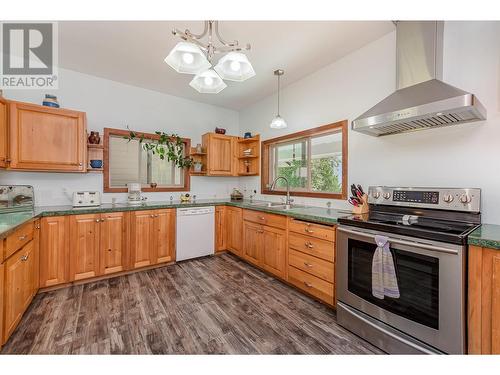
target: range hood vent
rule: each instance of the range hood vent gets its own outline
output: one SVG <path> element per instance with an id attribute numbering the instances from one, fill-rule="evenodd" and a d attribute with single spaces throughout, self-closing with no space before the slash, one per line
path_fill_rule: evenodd
<path id="1" fill-rule="evenodd" d="M 352 130 L 375 136 L 380 136 L 447 126 L 486 119 L 486 110 L 474 95 L 442 82 L 442 51 L 443 21 L 403 21 L 397 23 L 397 78 L 398 90 L 364 113 L 352 122 Z"/>

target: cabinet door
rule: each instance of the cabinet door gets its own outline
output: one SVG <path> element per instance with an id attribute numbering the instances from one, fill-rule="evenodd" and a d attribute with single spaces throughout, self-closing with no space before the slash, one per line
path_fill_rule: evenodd
<path id="1" fill-rule="evenodd" d="M 215 210 L 215 247 L 216 251 L 221 251 L 226 250 L 226 211 L 224 206 L 217 206 Z"/>
<path id="2" fill-rule="evenodd" d="M 261 265 L 262 268 L 278 277 L 283 279 L 285 278 L 286 252 L 286 234 L 285 230 L 264 226 L 263 225 L 262 241 L 262 245 L 260 257 Z"/>
<path id="3" fill-rule="evenodd" d="M 89 214 L 87 215 L 74 215 L 70 216 L 70 281 L 79 280 L 99 276 L 99 238 L 100 214 Z"/>
<path id="4" fill-rule="evenodd" d="M 234 153 L 234 146 L 233 137 L 216 134 L 209 134 L 208 141 L 209 143 L 207 148 L 208 162 L 207 175 L 233 175 Z"/>
<path id="5" fill-rule="evenodd" d="M 101 220 L 99 228 L 100 236 L 100 240 L 99 253 L 100 257 L 99 262 L 100 270 L 100 274 L 104 275 L 126 270 L 128 267 L 129 251 L 128 253 L 129 219 L 129 213 L 125 212 L 114 212 L 110 213 L 105 213 L 101 214 Z"/>
<path id="6" fill-rule="evenodd" d="M 86 126 L 85 113 L 67 110 L 50 108 L 36 105 L 16 102 L 10 102 L 9 107 L 9 135 L 10 141 L 9 148 L 10 160 L 9 169 L 79 172 L 86 172 Z"/>
<path id="7" fill-rule="evenodd" d="M 7 159 L 8 158 L 7 149 L 7 103 L 4 99 L 0 97 L 0 168 L 5 168 L 7 165 Z"/>
<path id="8" fill-rule="evenodd" d="M 5 264 L 5 308 L 4 343 L 14 330 L 21 319 L 24 312 L 30 303 L 33 296 L 34 280 L 34 243 L 31 241 L 20 250 L 9 258 Z"/>
<path id="9" fill-rule="evenodd" d="M 262 226 L 250 222 L 244 221 L 243 226 L 243 253 L 242 257 L 249 262 L 258 265 L 260 264 L 261 253 L 262 243 L 262 236 L 263 232 Z"/>
<path id="10" fill-rule="evenodd" d="M 45 217 L 41 219 L 40 266 L 40 287 L 47 287 L 64 283 L 69 282 L 69 216 L 59 216 L 57 217 Z"/>
<path id="11" fill-rule="evenodd" d="M 153 231 L 154 235 L 153 248 L 152 252 L 153 256 L 152 263 L 161 263 L 170 262 L 175 259 L 175 221 L 176 215 L 174 209 L 163 209 L 155 211 Z"/>
<path id="12" fill-rule="evenodd" d="M 154 242 L 153 229 L 154 231 L 154 211 L 150 210 L 144 211 L 135 211 L 131 212 L 130 225 L 131 268 L 137 268 L 151 265 L 153 257 L 152 253 Z"/>
<path id="13" fill-rule="evenodd" d="M 227 207 L 226 210 L 227 226 L 226 224 L 227 234 L 226 232 L 227 249 L 237 255 L 241 256 L 242 252 L 242 233 L 243 229 L 242 210 L 241 208 L 233 207 Z"/>

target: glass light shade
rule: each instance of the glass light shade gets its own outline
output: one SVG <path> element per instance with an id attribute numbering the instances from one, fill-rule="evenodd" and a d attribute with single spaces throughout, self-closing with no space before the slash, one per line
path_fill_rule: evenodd
<path id="1" fill-rule="evenodd" d="M 214 68 L 221 78 L 226 80 L 242 82 L 256 75 L 254 70 L 246 55 L 242 53 L 236 52 L 229 52 L 220 59 L 217 64 Z"/>
<path id="2" fill-rule="evenodd" d="M 192 74 L 199 74 L 212 66 L 201 49 L 193 43 L 185 42 L 179 42 L 171 51 L 165 59 L 164 61 L 175 70 L 179 73 Z"/>
<path id="3" fill-rule="evenodd" d="M 271 128 L 274 129 L 283 129 L 287 127 L 287 123 L 286 122 L 281 116 L 277 115 L 272 121 L 270 125 Z"/>
<path id="4" fill-rule="evenodd" d="M 222 91 L 227 86 L 218 74 L 212 69 L 209 69 L 195 76 L 192 80 L 189 85 L 199 92 L 202 93 L 211 93 L 216 94 Z"/>

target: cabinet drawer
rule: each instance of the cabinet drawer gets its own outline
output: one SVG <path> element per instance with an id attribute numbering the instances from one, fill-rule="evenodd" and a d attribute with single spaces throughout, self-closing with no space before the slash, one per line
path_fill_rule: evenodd
<path id="1" fill-rule="evenodd" d="M 249 210 L 244 210 L 243 215 L 243 219 L 249 221 L 255 222 L 257 223 L 275 227 L 285 229 L 286 227 L 286 220 L 287 220 L 286 216 L 277 215 L 273 214 L 269 214 L 257 211 Z"/>
<path id="2" fill-rule="evenodd" d="M 334 296 L 334 288 L 333 284 L 325 281 L 319 278 L 302 271 L 294 267 L 289 266 L 288 273 L 288 280 L 290 283 L 325 302 L 333 306 Z"/>
<path id="3" fill-rule="evenodd" d="M 289 248 L 289 265 L 293 266 L 303 271 L 318 277 L 333 284 L 334 280 L 334 264 L 332 263 L 315 257 Z"/>
<path id="4" fill-rule="evenodd" d="M 5 259 L 9 257 L 26 244 L 33 239 L 33 230 L 34 226 L 32 221 L 30 223 L 23 225 L 12 234 L 8 236 L 6 240 Z"/>
<path id="5" fill-rule="evenodd" d="M 292 233 L 293 232 L 314 237 L 320 239 L 328 241 L 335 241 L 335 232 L 334 227 L 312 223 L 307 222 L 293 219 L 291 219 L 289 229 Z"/>
<path id="6" fill-rule="evenodd" d="M 307 254 L 326 260 L 330 262 L 334 262 L 334 243 L 330 242 L 307 236 L 301 235 L 291 232 L 289 234 L 289 248 L 294 249 Z"/>

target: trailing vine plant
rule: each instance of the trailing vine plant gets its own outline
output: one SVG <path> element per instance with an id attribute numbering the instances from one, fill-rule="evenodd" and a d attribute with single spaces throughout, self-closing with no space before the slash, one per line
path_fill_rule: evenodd
<path id="1" fill-rule="evenodd" d="M 157 154 L 161 160 L 166 160 L 174 163 L 175 166 L 182 169 L 185 168 L 187 169 L 191 167 L 193 163 L 193 159 L 189 156 L 185 156 L 184 147 L 184 143 L 180 137 L 176 134 L 170 134 L 159 131 L 154 132 L 160 137 L 152 142 L 148 142 L 148 138 L 141 133 L 139 135 L 135 132 L 129 130 L 129 135 L 123 137 L 130 142 L 131 140 L 138 139 L 142 147 L 145 151 L 151 151 L 153 155 Z"/>

